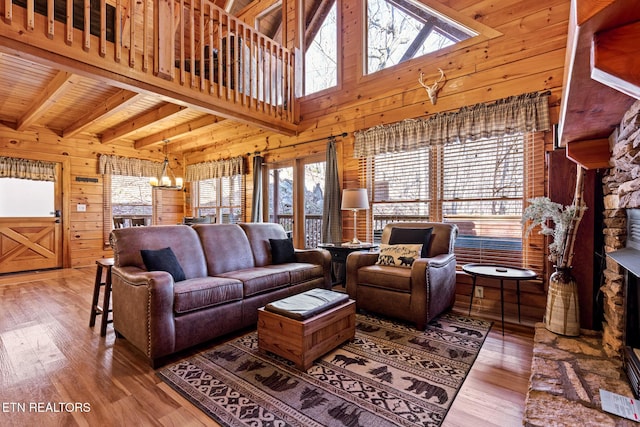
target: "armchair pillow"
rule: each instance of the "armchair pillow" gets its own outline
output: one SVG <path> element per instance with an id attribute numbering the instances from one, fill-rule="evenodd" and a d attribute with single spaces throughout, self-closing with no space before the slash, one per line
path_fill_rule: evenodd
<path id="1" fill-rule="evenodd" d="M 294 247 L 291 239 L 285 238 L 287 239 L 268 239 L 271 247 L 272 263 L 275 264 L 279 264 L 296 262 Z"/>
<path id="2" fill-rule="evenodd" d="M 171 274 L 175 282 L 181 281 L 186 279 L 185 274 L 174 253 L 170 247 L 157 250 L 151 250 L 143 249 L 140 251 L 144 263 L 148 271 L 165 271 Z"/>
<path id="3" fill-rule="evenodd" d="M 428 257 L 433 228 L 414 228 L 392 227 L 388 243 L 391 245 L 400 244 L 421 244 L 422 246 L 420 257 L 424 258 Z"/>
<path id="4" fill-rule="evenodd" d="M 398 245 L 380 244 L 380 251 L 376 265 L 401 267 L 406 268 L 411 268 L 415 259 L 420 257 L 421 251 L 423 245 L 419 244 Z"/>

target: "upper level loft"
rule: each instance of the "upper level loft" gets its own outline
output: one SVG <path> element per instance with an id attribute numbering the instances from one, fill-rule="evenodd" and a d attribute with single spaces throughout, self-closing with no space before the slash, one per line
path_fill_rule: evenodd
<path id="1" fill-rule="evenodd" d="M 294 56 L 292 52 L 221 9 L 209 0 L 142 1 L 126 0 L 2 0 L 0 4 L 3 19 L 0 25 L 0 75 L 4 76 L 5 86 L 1 91 L 17 91 L 34 92 L 36 99 L 29 104 L 5 103 L 0 114 L 0 121 L 11 128 L 22 131 L 34 124 L 44 125 L 66 138 L 82 131 L 99 135 L 103 143 L 121 139 L 134 141 L 137 149 L 220 123 L 226 119 L 286 134 L 295 134 L 298 122 L 295 99 Z M 151 125 L 165 120 L 161 133 Z"/>

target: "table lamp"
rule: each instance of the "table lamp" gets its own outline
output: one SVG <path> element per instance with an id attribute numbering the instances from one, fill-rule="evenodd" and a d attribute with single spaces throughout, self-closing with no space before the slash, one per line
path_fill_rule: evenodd
<path id="1" fill-rule="evenodd" d="M 347 189 L 343 190 L 341 208 L 343 210 L 352 210 L 354 219 L 354 236 L 352 241 L 347 244 L 358 245 L 361 243 L 357 238 L 357 226 L 356 219 L 358 210 L 365 210 L 369 208 L 367 192 L 365 188 L 359 188 L 357 189 Z"/>

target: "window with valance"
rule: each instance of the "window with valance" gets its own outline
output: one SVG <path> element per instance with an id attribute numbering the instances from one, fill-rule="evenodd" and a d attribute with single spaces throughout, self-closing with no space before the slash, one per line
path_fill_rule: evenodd
<path id="1" fill-rule="evenodd" d="M 245 189 L 244 160 L 241 156 L 229 159 L 199 163 L 187 166 L 185 180 L 192 183 L 191 189 L 192 193 L 192 207 L 195 216 L 206 216 L 211 218 L 211 222 L 226 223 L 235 223 L 241 221 L 244 217 L 245 201 L 244 197 Z"/>
<path id="2" fill-rule="evenodd" d="M 524 203 L 530 198 L 544 195 L 544 131 L 550 130 L 548 107 L 548 92 L 519 95 L 492 103 L 463 108 L 458 111 L 438 114 L 426 119 L 414 119 L 388 125 L 375 127 L 355 134 L 355 156 L 360 158 L 361 181 L 367 186 L 371 199 L 369 230 L 364 230 L 375 241 L 386 223 L 397 221 L 439 221 L 457 223 L 461 232 L 456 244 L 456 253 L 459 265 L 471 262 L 495 263 L 530 268 L 541 272 L 544 265 L 543 245 L 537 235 L 524 236 L 520 222 Z"/>
<path id="3" fill-rule="evenodd" d="M 116 228 L 138 225 L 151 225 L 153 221 L 153 193 L 149 178 L 159 176 L 162 171 L 162 163 L 143 159 L 122 157 L 114 155 L 101 155 L 99 159 L 99 173 L 103 175 L 103 216 L 104 220 L 103 229 L 104 245 L 108 245 L 109 235 L 112 229 Z"/>

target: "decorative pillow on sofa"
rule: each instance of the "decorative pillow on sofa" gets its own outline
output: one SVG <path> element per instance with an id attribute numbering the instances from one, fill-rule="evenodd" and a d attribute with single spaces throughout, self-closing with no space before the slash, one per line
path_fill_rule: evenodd
<path id="1" fill-rule="evenodd" d="M 392 245 L 399 244 L 423 244 L 420 257 L 424 258 L 428 257 L 433 228 L 414 228 L 392 227 L 388 244 Z"/>
<path id="2" fill-rule="evenodd" d="M 287 239 L 268 239 L 271 247 L 272 261 L 273 264 L 279 264 L 296 262 L 294 247 L 291 239 L 285 238 Z"/>
<path id="3" fill-rule="evenodd" d="M 144 264 L 148 271 L 164 271 L 168 272 L 172 275 L 175 282 L 181 281 L 186 279 L 185 274 L 174 253 L 170 247 L 169 247 L 157 250 L 150 250 L 144 249 L 140 251 Z"/>
<path id="4" fill-rule="evenodd" d="M 400 267 L 407 268 L 411 268 L 415 259 L 420 257 L 421 250 L 423 245 L 419 244 L 396 245 L 382 244 L 380 246 L 380 252 L 376 264 L 381 265 Z"/>

